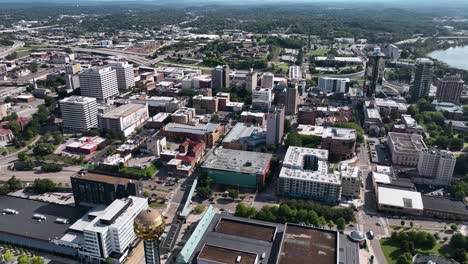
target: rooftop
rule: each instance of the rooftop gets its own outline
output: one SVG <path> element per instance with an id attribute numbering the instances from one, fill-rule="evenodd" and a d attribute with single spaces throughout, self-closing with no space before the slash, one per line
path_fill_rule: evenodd
<path id="1" fill-rule="evenodd" d="M 103 113 L 103 118 L 116 119 L 129 116 L 142 109 L 147 108 L 147 106 L 142 104 L 135 104 L 131 103 L 129 104 L 125 104 L 118 107 L 104 114 Z"/>
<path id="2" fill-rule="evenodd" d="M 64 103 L 81 104 L 87 104 L 94 101 L 95 102 L 96 102 L 96 98 L 87 97 L 79 96 L 72 96 L 65 98 L 61 100 L 60 99 L 60 103 Z"/>
<path id="3" fill-rule="evenodd" d="M 5 233 L 27 237 L 47 241 L 57 239 L 63 236 L 72 223 L 81 218 L 89 208 L 80 208 L 55 204 L 9 196 L 0 196 L 0 210 L 7 209 L 12 209 L 18 211 L 17 215 L 4 214 L 0 216 L 0 233 Z M 45 216 L 46 220 L 40 222 L 32 218 L 34 214 L 40 214 Z M 57 218 L 67 219 L 70 224 L 63 224 L 55 222 Z"/>
<path id="4" fill-rule="evenodd" d="M 239 122 L 235 125 L 222 141 L 223 143 L 227 143 L 236 141 L 242 138 L 250 137 L 254 132 L 257 128 L 255 126 L 251 125 L 247 125 L 244 123 Z"/>
<path id="5" fill-rule="evenodd" d="M 425 144 L 421 135 L 415 134 L 410 134 L 393 132 L 389 132 L 388 135 L 389 141 L 391 141 L 393 145 L 395 152 L 408 152 L 421 151 L 427 149 L 426 145 Z"/>
<path id="6" fill-rule="evenodd" d="M 435 196 L 423 195 L 422 196 L 422 201 L 425 209 L 431 210 L 442 211 L 455 214 L 463 214 L 468 215 L 468 210 L 465 204 L 461 201 L 452 200 L 448 198 Z"/>
<path id="7" fill-rule="evenodd" d="M 151 122 L 151 121 L 154 122 L 162 122 L 166 119 L 170 117 L 171 114 L 169 113 L 164 112 L 160 112 L 148 120 Z"/>
<path id="8" fill-rule="evenodd" d="M 364 115 L 365 113 L 365 119 L 376 119 L 381 120 L 381 116 L 378 109 L 376 108 L 365 108 Z"/>
<path id="9" fill-rule="evenodd" d="M 165 131 L 184 133 L 199 134 L 212 133 L 216 131 L 220 126 L 221 125 L 214 123 L 200 124 L 194 125 L 196 126 L 182 124 L 174 123 L 168 123 L 164 128 Z"/>
<path id="10" fill-rule="evenodd" d="M 211 152 L 204 163 L 203 162 L 202 168 L 244 173 L 253 174 L 264 174 L 272 158 L 271 154 L 238 150 L 227 149 L 221 148 L 217 148 Z"/>
<path id="11" fill-rule="evenodd" d="M 337 263 L 338 251 L 337 252 L 338 242 L 338 234 L 336 231 L 332 231 L 310 227 L 291 224 L 286 224 L 286 226 L 279 254 L 278 264 L 305 263 L 309 263 L 312 259 L 314 263 L 327 264 Z"/>
<path id="12" fill-rule="evenodd" d="M 134 180 L 125 178 L 111 176 L 102 174 L 86 172 L 81 172 L 83 173 L 78 173 L 72 176 L 71 178 L 83 179 L 86 180 L 98 182 L 102 182 L 110 184 L 118 184 L 125 185 L 129 183 L 135 182 L 138 180 Z"/>
<path id="13" fill-rule="evenodd" d="M 378 204 L 397 207 L 410 209 L 417 210 L 423 210 L 423 203 L 421 193 L 414 191 L 383 187 L 379 186 L 378 189 Z"/>
<path id="14" fill-rule="evenodd" d="M 299 134 L 308 135 L 318 136 L 324 138 L 329 138 L 343 140 L 355 140 L 356 138 L 356 133 L 355 129 L 331 127 L 315 126 L 309 125 L 299 125 L 298 128 L 298 132 Z"/>
<path id="15" fill-rule="evenodd" d="M 221 247 L 210 245 L 204 245 L 198 256 L 198 260 L 204 260 L 210 263 L 214 263 L 235 264 L 237 263 L 242 264 L 257 264 L 257 254 L 228 248 Z"/>
<path id="16" fill-rule="evenodd" d="M 215 232 L 236 236 L 258 240 L 267 241 L 272 242 L 276 235 L 277 228 L 274 226 L 264 225 L 256 223 L 252 223 L 225 218 L 221 218 L 215 228 Z"/>
<path id="17" fill-rule="evenodd" d="M 436 111 L 439 111 L 453 113 L 458 113 L 463 114 L 464 111 L 462 106 L 457 105 L 453 103 L 447 102 L 437 102 L 436 100 L 432 102 L 432 105 L 435 107 Z"/>

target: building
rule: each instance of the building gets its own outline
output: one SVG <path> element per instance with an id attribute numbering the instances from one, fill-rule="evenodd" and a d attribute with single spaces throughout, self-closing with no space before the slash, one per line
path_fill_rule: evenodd
<path id="1" fill-rule="evenodd" d="M 90 209 L 86 207 L 75 207 L 16 197 L 0 195 L 0 207 L 3 214 L 0 218 L 0 242 L 3 244 L 8 244 L 58 255 L 66 256 L 74 259 L 78 258 L 78 247 L 63 246 L 57 242 L 67 231 L 72 224 L 83 216 Z"/>
<path id="2" fill-rule="evenodd" d="M 272 92 L 272 90 L 267 88 L 257 88 L 253 90 L 252 91 L 252 108 L 254 111 L 267 112 L 271 107 L 273 99 Z"/>
<path id="3" fill-rule="evenodd" d="M 418 134 L 422 136 L 426 135 L 425 134 L 425 128 L 420 125 L 419 125 L 417 121 L 409 115 L 403 114 L 405 115 L 401 115 L 401 119 L 405 127 L 405 133 L 414 134 Z"/>
<path id="4" fill-rule="evenodd" d="M 251 70 L 246 76 L 246 85 L 245 87 L 247 91 L 253 91 L 256 87 L 257 89 L 258 77 L 258 73 Z"/>
<path id="5" fill-rule="evenodd" d="M 95 67 L 84 70 L 79 74 L 79 78 L 81 95 L 87 97 L 92 97 L 96 98 L 101 101 L 104 101 L 119 94 L 118 86 L 117 75 L 116 71 L 110 67 L 106 67 L 98 68 Z"/>
<path id="6" fill-rule="evenodd" d="M 97 107 L 97 103 L 96 98 L 77 96 L 72 96 L 63 99 L 59 101 L 60 108 L 62 116 L 64 132 L 71 133 L 86 131 L 97 127 L 98 123 L 97 118 L 98 112 Z"/>
<path id="7" fill-rule="evenodd" d="M 436 94 L 436 98 L 438 102 L 450 102 L 458 104 L 460 101 L 461 94 L 464 89 L 464 82 L 460 75 L 453 75 L 451 76 L 446 76 L 438 82 Z"/>
<path id="8" fill-rule="evenodd" d="M 422 200 L 424 208 L 424 215 L 430 217 L 440 219 L 444 219 L 460 221 L 461 220 L 466 221 L 468 218 L 468 210 L 466 206 L 463 201 L 453 200 L 449 198 L 445 197 L 425 195 L 422 195 Z"/>
<path id="9" fill-rule="evenodd" d="M 262 127 L 266 125 L 266 117 L 265 119 L 266 114 L 265 113 L 251 112 L 247 111 L 243 111 L 240 116 L 240 122 L 246 123 L 250 123 L 254 125 L 257 125 Z"/>
<path id="10" fill-rule="evenodd" d="M 201 167 L 213 181 L 213 183 L 242 188 L 255 189 L 259 188 L 265 181 L 266 175 L 270 168 L 270 162 L 272 158 L 272 154 L 245 151 L 219 148 L 217 148 L 209 154 Z"/>
<path id="11" fill-rule="evenodd" d="M 99 128 L 103 131 L 110 132 L 117 132 L 122 133 L 125 137 L 136 131 L 136 129 L 142 126 L 148 120 L 149 116 L 148 109 L 147 105 L 137 104 L 133 104 L 125 104 L 113 109 L 110 111 L 105 113 L 98 116 L 98 124 Z"/>
<path id="12" fill-rule="evenodd" d="M 262 77 L 261 87 L 264 88 L 272 89 L 274 84 L 274 75 L 271 73 L 267 72 L 263 74 Z"/>
<path id="13" fill-rule="evenodd" d="M 463 119 L 464 111 L 463 107 L 450 102 L 439 102 L 435 100 L 432 103 L 432 105 L 435 109 L 438 112 L 442 112 L 445 117 L 449 119 L 461 120 Z"/>
<path id="14" fill-rule="evenodd" d="M 80 88 L 79 76 L 78 74 L 72 75 L 68 74 L 66 75 L 65 76 L 65 83 L 67 91 L 71 91 L 70 92 L 79 88 Z"/>
<path id="15" fill-rule="evenodd" d="M 170 118 L 171 114 L 169 113 L 163 112 L 159 112 L 159 113 L 152 117 L 148 119 L 147 123 L 146 123 L 145 127 L 154 129 L 158 129 L 158 130 L 170 122 Z"/>
<path id="16" fill-rule="evenodd" d="M 146 140 L 146 150 L 150 153 L 156 156 L 156 157 L 160 157 L 161 153 L 167 149 L 167 142 L 165 137 L 159 135 L 159 133 L 156 134 L 150 137 Z"/>
<path id="17" fill-rule="evenodd" d="M 8 107 L 6 103 L 0 103 L 0 120 L 6 118 L 8 115 Z"/>
<path id="18" fill-rule="evenodd" d="M 302 70 L 300 66 L 294 65 L 289 67 L 289 79 L 301 79 L 303 78 L 302 74 Z"/>
<path id="19" fill-rule="evenodd" d="M 400 57 L 402 51 L 396 46 L 393 44 L 388 44 L 388 43 L 383 46 L 382 51 L 386 56 L 388 59 L 393 60 L 398 60 Z"/>
<path id="20" fill-rule="evenodd" d="M 201 114 L 210 114 L 218 112 L 218 99 L 217 97 L 198 95 L 192 97 L 192 104 L 196 111 L 196 113 Z"/>
<path id="21" fill-rule="evenodd" d="M 420 192 L 410 190 L 380 186 L 378 186 L 377 193 L 377 206 L 378 210 L 387 212 L 396 213 L 401 213 L 413 215 L 422 215 L 424 210 L 423 204 L 422 197 Z"/>
<path id="22" fill-rule="evenodd" d="M 221 144 L 225 148 L 241 150 L 248 150 L 258 145 L 266 142 L 266 132 L 265 128 L 259 126 L 255 126 L 251 124 L 241 123 L 243 122 L 238 122 L 223 139 Z"/>
<path id="23" fill-rule="evenodd" d="M 65 74 L 71 75 L 78 74 L 81 70 L 81 64 L 79 63 L 72 63 L 65 65 Z"/>
<path id="24" fill-rule="evenodd" d="M 94 152 L 101 146 L 106 142 L 106 139 L 98 136 L 94 137 L 83 137 L 76 139 L 72 142 L 66 145 L 66 150 L 71 152 L 80 153 L 87 155 L 92 153 Z"/>
<path id="25" fill-rule="evenodd" d="M 316 149 L 290 146 L 287 150 L 279 176 L 278 187 L 278 193 L 284 196 L 298 198 L 303 198 L 317 200 L 332 203 L 338 203 L 341 199 L 342 189 L 340 176 L 329 172 L 327 161 L 328 159 L 328 150 Z"/>
<path id="26" fill-rule="evenodd" d="M 433 73 L 433 64 L 432 60 L 425 58 L 417 58 L 416 62 L 414 74 L 414 81 L 409 91 L 410 95 L 410 101 L 415 102 L 422 98 L 428 97 L 432 81 Z"/>
<path id="27" fill-rule="evenodd" d="M 370 130 L 381 129 L 383 126 L 383 124 L 381 116 L 379 110 L 376 108 L 365 107 L 364 110 L 364 127 L 366 130 Z"/>
<path id="28" fill-rule="evenodd" d="M 196 112 L 195 108 L 182 107 L 170 115 L 171 119 L 172 122 L 180 124 L 190 124 L 192 121 L 196 114 Z"/>
<path id="29" fill-rule="evenodd" d="M 285 120 L 284 112 L 284 108 L 285 107 L 281 106 L 274 109 L 271 109 L 269 113 L 267 115 L 267 131 L 266 144 L 269 145 L 277 145 L 281 143 L 282 141 L 283 136 L 284 132 L 284 118 Z"/>
<path id="30" fill-rule="evenodd" d="M 318 81 L 318 88 L 322 91 L 326 92 L 341 93 L 346 93 L 349 91 L 350 83 L 350 79 L 348 78 L 340 78 L 324 77 L 320 77 Z"/>
<path id="31" fill-rule="evenodd" d="M 418 165 L 418 172 L 424 182 L 428 184 L 441 185 L 450 185 L 452 179 L 455 166 L 456 162 L 456 157 L 451 151 L 441 150 L 434 148 L 423 150 L 420 154 Z"/>
<path id="32" fill-rule="evenodd" d="M 9 144 L 14 137 L 13 132 L 9 129 L 0 129 L 0 146 L 4 147 L 5 146 Z"/>
<path id="33" fill-rule="evenodd" d="M 213 147 L 215 143 L 219 140 L 224 133 L 224 127 L 219 124 L 215 123 L 200 124 L 194 125 L 189 125 L 174 123 L 169 123 L 161 129 L 161 135 L 173 140 L 179 138 L 188 138 L 195 141 L 204 141 L 209 148 Z"/>
<path id="34" fill-rule="evenodd" d="M 212 72 L 212 83 L 211 87 L 213 90 L 228 89 L 230 88 L 230 70 L 228 65 L 225 65 L 221 66 L 217 66 Z"/>
<path id="35" fill-rule="evenodd" d="M 402 165 L 406 166 L 417 167 L 421 153 L 427 149 L 422 136 L 417 134 L 409 134 L 403 133 L 389 132 L 387 139 L 388 144 L 392 158 L 392 163 L 395 165 Z"/>
<path id="36" fill-rule="evenodd" d="M 342 188 L 342 196 L 354 198 L 359 198 L 361 189 L 362 181 L 361 173 L 359 169 L 359 167 L 355 167 L 351 166 L 348 164 L 343 164 L 340 166 L 340 170 L 339 172 L 341 180 Z"/>
<path id="37" fill-rule="evenodd" d="M 136 196 L 143 196 L 143 185 L 141 181 L 107 175 L 91 172 L 81 171 L 71 177 L 71 182 L 74 199 L 77 206 L 84 205 L 93 205 L 100 204 L 109 205 L 116 199 L 125 198 L 131 195 Z"/>
<path id="38" fill-rule="evenodd" d="M 332 127 L 314 126 L 308 125 L 298 125 L 298 133 L 300 134 L 314 136 L 321 138 L 321 148 L 329 151 L 330 156 L 330 160 L 339 161 L 353 158 L 354 157 L 356 141 L 356 129 Z"/>
<path id="39" fill-rule="evenodd" d="M 158 211 L 154 209 L 148 209 L 140 212 L 134 220 L 134 229 L 137 236 L 144 241 L 145 264 L 157 264 L 161 263 L 160 254 L 160 238 L 164 232 L 165 226 L 165 221 L 163 215 Z"/>
<path id="40" fill-rule="evenodd" d="M 286 116 L 287 115 L 294 115 L 296 114 L 300 99 L 299 95 L 298 86 L 294 84 L 288 84 L 288 86 L 286 89 L 285 111 Z"/>
<path id="41" fill-rule="evenodd" d="M 116 71 L 117 82 L 119 91 L 125 91 L 135 86 L 135 79 L 134 74 L 133 65 L 126 62 L 119 61 L 117 62 L 113 62 L 109 63 L 109 65 L 112 69 Z"/>
<path id="42" fill-rule="evenodd" d="M 217 92 L 216 96 L 218 99 L 218 110 L 222 111 L 226 111 L 228 106 L 230 103 L 230 93 Z"/>
<path id="43" fill-rule="evenodd" d="M 190 176 L 194 171 L 197 165 L 202 159 L 204 157 L 206 145 L 204 141 L 193 141 L 187 138 L 183 143 L 179 145 L 178 152 L 175 153 L 175 156 L 170 155 L 171 159 L 167 163 L 168 171 L 168 175 L 173 176 L 183 176 L 181 177 Z"/>
<path id="44" fill-rule="evenodd" d="M 381 52 L 380 48 L 375 48 L 373 52 L 368 57 L 368 61 L 366 65 L 364 76 L 364 83 L 363 87 L 367 97 L 372 97 L 381 92 L 382 91 L 382 87 L 384 75 L 385 65 L 385 54 Z"/>
<path id="45" fill-rule="evenodd" d="M 308 263 L 312 259 L 322 264 L 334 264 L 338 263 L 359 264 L 359 248 L 357 243 L 351 242 L 346 236 L 335 231 L 287 223 L 281 224 L 215 213 L 211 205 L 198 224 L 177 258 L 177 263 L 225 263 L 247 263 L 251 264 L 260 263 Z"/>
<path id="46" fill-rule="evenodd" d="M 178 99 L 174 97 L 158 96 L 149 97 L 146 95 L 141 95 L 139 96 L 134 96 L 130 97 L 130 102 L 137 104 L 147 104 L 151 115 L 158 114 L 156 113 L 163 112 L 172 113 L 185 106 L 186 102 L 183 100 Z"/>
<path id="47" fill-rule="evenodd" d="M 316 124 L 316 120 L 318 116 L 318 111 L 317 113 L 316 108 L 308 106 L 301 106 L 298 110 L 298 116 L 297 120 L 298 124 L 310 125 L 314 125 Z"/>

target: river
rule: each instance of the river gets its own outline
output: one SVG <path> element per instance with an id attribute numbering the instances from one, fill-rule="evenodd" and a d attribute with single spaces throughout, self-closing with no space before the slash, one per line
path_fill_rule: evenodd
<path id="1" fill-rule="evenodd" d="M 459 47 L 454 47 L 444 50 L 437 50 L 432 52 L 427 55 L 432 58 L 433 58 L 445 63 L 451 67 L 466 70 L 468 70 L 468 46 L 457 46 Z"/>

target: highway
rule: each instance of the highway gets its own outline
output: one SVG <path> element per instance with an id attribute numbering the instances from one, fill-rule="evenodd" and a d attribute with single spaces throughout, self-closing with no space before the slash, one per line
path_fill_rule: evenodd
<path id="1" fill-rule="evenodd" d="M 24 46 L 24 42 L 18 41 L 15 40 L 14 43 L 15 41 L 14 45 L 10 48 L 0 53 L 0 58 L 3 58 L 7 56 L 11 53 L 12 53 L 16 50 Z"/>

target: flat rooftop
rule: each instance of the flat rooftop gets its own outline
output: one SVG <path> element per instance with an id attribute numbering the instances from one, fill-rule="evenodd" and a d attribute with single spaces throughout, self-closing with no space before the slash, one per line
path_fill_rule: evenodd
<path id="1" fill-rule="evenodd" d="M 392 132 L 389 132 L 388 135 L 389 140 L 392 142 L 395 152 L 408 152 L 421 151 L 427 149 L 422 136 L 417 134 L 412 134 Z"/>
<path id="2" fill-rule="evenodd" d="M 125 185 L 129 183 L 136 182 L 138 181 L 136 180 L 112 176 L 102 174 L 86 172 L 81 174 L 79 173 L 75 174 L 70 178 L 74 178 L 86 180 L 98 182 L 102 182 L 110 184 L 118 184 Z"/>
<path id="3" fill-rule="evenodd" d="M 103 115 L 103 118 L 118 119 L 124 117 L 126 117 L 142 109 L 147 108 L 147 106 L 142 104 L 135 104 L 131 103 L 129 104 L 125 104 L 118 107 L 108 112 Z"/>
<path id="4" fill-rule="evenodd" d="M 253 134 L 256 129 L 256 127 L 252 125 L 247 125 L 244 123 L 238 122 L 231 130 L 223 140 L 222 143 L 227 143 L 239 140 L 243 138 L 245 138 L 249 137 Z"/>
<path id="5" fill-rule="evenodd" d="M 168 123 L 164 128 L 165 131 L 180 133 L 200 134 L 211 133 L 215 132 L 220 126 L 220 125 L 215 123 L 199 124 L 195 125 L 195 126 L 176 123 Z"/>
<path id="6" fill-rule="evenodd" d="M 381 116 L 378 109 L 374 108 L 365 108 L 364 115 L 365 113 L 365 119 L 376 119 L 381 120 Z"/>
<path id="7" fill-rule="evenodd" d="M 395 207 L 402 208 L 417 210 L 423 210 L 423 206 L 422 197 L 420 192 L 413 191 L 394 188 L 378 187 L 378 204 Z"/>
<path id="8" fill-rule="evenodd" d="M 226 248 L 210 245 L 205 245 L 200 252 L 197 259 L 202 260 L 209 261 L 209 263 L 214 263 L 235 264 L 257 264 L 257 254 L 233 249 Z M 236 260 L 240 257 L 240 261 Z"/>
<path id="9" fill-rule="evenodd" d="M 227 171 L 244 173 L 253 174 L 263 174 L 266 170 L 272 158 L 272 154 L 228 149 L 221 148 L 217 148 L 209 154 L 202 166 L 202 168 L 206 169 L 210 169 Z"/>
<path id="10" fill-rule="evenodd" d="M 274 240 L 276 233 L 276 227 L 272 226 L 253 223 L 242 221 L 238 221 L 234 219 L 221 218 L 215 228 L 215 232 L 230 235 L 259 240 L 272 242 Z"/>
<path id="11" fill-rule="evenodd" d="M 0 210 L 7 209 L 12 209 L 20 212 L 16 215 L 0 215 L 0 234 L 5 233 L 46 241 L 48 241 L 61 238 L 71 225 L 73 223 L 81 218 L 90 208 L 81 208 L 55 204 L 9 196 L 0 195 Z M 39 222 L 33 218 L 33 214 L 40 214 L 45 216 L 46 220 Z M 56 223 L 57 218 L 69 219 L 69 224 L 64 224 Z"/>
<path id="12" fill-rule="evenodd" d="M 338 256 L 337 248 L 338 244 L 338 232 L 291 224 L 287 224 L 285 229 L 277 264 L 311 263 L 330 264 L 336 264 Z"/>
<path id="13" fill-rule="evenodd" d="M 465 204 L 461 201 L 452 200 L 448 198 L 442 197 L 432 196 L 426 195 L 422 195 L 422 201 L 425 209 L 439 211 L 448 212 L 446 213 L 463 214 L 468 215 L 468 210 Z"/>
<path id="14" fill-rule="evenodd" d="M 61 100 L 60 99 L 60 103 L 64 103 L 79 104 L 87 104 L 91 102 L 96 101 L 96 98 L 87 97 L 79 96 L 72 96 L 70 97 L 65 98 Z"/>
<path id="15" fill-rule="evenodd" d="M 345 128 L 331 127 L 318 126 L 308 125 L 299 125 L 298 128 L 298 133 L 304 135 L 309 135 L 316 136 L 324 138 L 330 138 L 338 140 L 355 140 L 356 138 L 356 130 L 354 129 Z"/>

